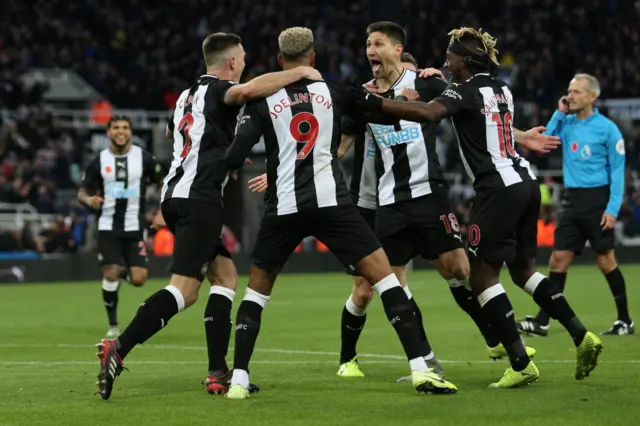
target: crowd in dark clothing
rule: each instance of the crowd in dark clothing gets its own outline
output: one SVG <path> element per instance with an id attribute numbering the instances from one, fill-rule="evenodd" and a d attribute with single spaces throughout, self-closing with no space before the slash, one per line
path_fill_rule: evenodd
<path id="1" fill-rule="evenodd" d="M 77 248 L 85 238 L 71 224 L 86 222 L 86 211 L 61 193 L 75 191 L 83 164 L 81 144 L 87 140 L 81 129 L 60 129 L 41 99 L 47 83 L 25 87 L 19 76 L 31 68 L 72 68 L 117 108 L 171 111 L 181 90 L 205 71 L 201 50 L 202 38 L 213 32 L 236 32 L 242 36 L 247 56 L 244 80 L 278 69 L 276 54 L 278 32 L 289 26 L 306 26 L 314 30 L 318 67 L 326 80 L 370 80 L 371 71 L 365 55 L 366 25 L 376 20 L 391 20 L 402 24 L 408 31 L 407 49 L 422 66 L 442 67 L 450 29 L 462 26 L 482 27 L 497 37 L 503 78 L 510 84 L 517 102 L 528 106 L 516 114 L 516 124 L 522 127 L 546 123 L 574 72 L 594 73 L 602 87 L 602 99 L 640 96 L 640 1 L 589 0 L 578 3 L 565 0 L 315 0 L 299 1 L 202 0 L 158 2 L 149 0 L 5 0 L 0 19 L 0 202 L 31 204 L 40 214 L 61 214 L 68 218 L 63 228 Z M 626 135 L 629 172 L 627 199 L 620 217 L 629 221 L 625 228 L 631 235 L 640 233 L 640 191 L 634 185 L 640 163 L 638 135 Z M 443 162 L 448 172 L 461 173 L 455 148 L 442 149 Z M 29 238 L 1 234 L 0 251 L 13 244 L 28 246 Z M 556 157 L 531 156 L 532 162 L 540 169 L 560 167 Z M 468 205 L 469 183 L 465 178 L 458 187 L 461 206 Z M 55 250 L 75 250 L 60 243 Z M 444 129 L 440 139 L 451 138 Z"/>

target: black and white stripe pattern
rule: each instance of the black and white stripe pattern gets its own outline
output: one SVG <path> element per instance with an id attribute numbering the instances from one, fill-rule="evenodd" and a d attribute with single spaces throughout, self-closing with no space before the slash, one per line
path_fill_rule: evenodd
<path id="1" fill-rule="evenodd" d="M 177 102 L 170 128 L 173 128 L 173 159 L 169 172 L 165 178 L 162 193 L 162 200 L 173 198 L 197 199 L 209 202 L 220 202 L 223 187 L 228 179 L 228 173 L 223 164 L 225 150 L 231 143 L 236 125 L 239 107 L 226 105 L 223 99 L 226 92 L 235 82 L 220 79 L 212 75 L 202 75 L 193 86 L 182 92 Z"/>
<path id="2" fill-rule="evenodd" d="M 145 168 L 143 151 L 140 147 L 132 145 L 128 153 L 121 156 L 114 155 L 108 148 L 101 151 L 99 155 L 99 164 L 103 185 L 104 201 L 98 222 L 98 231 L 117 231 L 130 232 L 142 230 L 144 221 L 144 199 L 146 186 L 145 177 Z"/>
<path id="3" fill-rule="evenodd" d="M 528 162 L 517 153 L 514 146 L 515 138 L 513 131 L 514 107 L 513 96 L 507 84 L 487 74 L 479 73 L 462 83 L 453 83 L 437 100 L 447 105 L 448 110 L 453 113 L 452 121 L 458 142 L 462 162 L 468 174 L 474 181 L 475 187 L 505 187 L 525 181 L 537 180 Z"/>
<path id="4" fill-rule="evenodd" d="M 333 104 L 335 100 L 330 87 L 324 82 L 301 81 L 285 88 L 268 97 L 262 102 L 260 111 L 265 125 L 263 137 L 267 154 L 267 169 L 269 185 L 265 198 L 267 214 L 285 215 L 311 209 L 350 204 L 350 198 L 335 154 L 340 140 L 340 120 Z"/>
<path id="5" fill-rule="evenodd" d="M 437 124 L 431 123 L 421 123 L 401 120 L 393 126 L 370 123 L 369 128 L 376 142 L 378 158 L 377 174 L 379 178 L 378 193 L 379 205 L 383 206 L 410 199 L 421 197 L 432 193 L 434 185 L 440 186 L 445 184 L 443 172 L 438 162 L 435 147 L 435 131 Z M 384 96 L 392 98 L 398 95 L 403 88 L 408 88 L 420 91 L 424 80 L 417 79 L 417 73 L 405 69 L 402 75 Z"/>
<path id="6" fill-rule="evenodd" d="M 378 180 L 376 174 L 376 143 L 368 127 L 364 134 L 358 135 L 354 142 L 354 154 L 353 171 L 350 184 L 350 189 L 352 197 L 353 203 L 362 208 L 373 210 L 377 209 L 377 192 Z"/>

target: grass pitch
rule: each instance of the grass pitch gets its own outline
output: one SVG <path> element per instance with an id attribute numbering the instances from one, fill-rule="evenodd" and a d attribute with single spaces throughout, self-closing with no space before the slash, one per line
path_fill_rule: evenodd
<path id="1" fill-rule="evenodd" d="M 124 364 L 131 370 L 118 377 L 110 401 L 101 401 L 95 383 L 98 365 L 94 346 L 107 330 L 106 317 L 102 304 L 100 282 L 0 286 L 0 425 L 240 425 L 463 425 L 626 425 L 639 424 L 640 342 L 637 335 L 603 338 L 604 350 L 599 367 L 584 382 L 574 380 L 575 358 L 572 341 L 559 324 L 553 321 L 549 338 L 527 338 L 527 343 L 538 350 L 535 361 L 542 374 L 539 382 L 525 388 L 507 391 L 487 391 L 486 386 L 501 377 L 507 363 L 487 359 L 483 340 L 471 320 L 457 307 L 444 281 L 433 272 L 415 272 L 410 275 L 410 287 L 422 309 L 429 338 L 439 359 L 443 360 L 448 379 L 460 387 L 457 396 L 418 395 L 408 383 L 395 383 L 395 379 L 408 373 L 408 366 L 392 327 L 387 322 L 378 297 L 373 301 L 359 347 L 361 367 L 367 377 L 360 379 L 337 378 L 340 315 L 351 285 L 349 276 L 337 274 L 281 275 L 263 317 L 262 328 L 251 367 L 251 379 L 261 385 L 261 392 L 246 401 L 233 401 L 208 395 L 201 384 L 207 372 L 203 314 L 209 287 L 203 286 L 198 304 L 171 320 L 170 324 L 149 342 L 134 349 Z M 590 330 L 598 332 L 610 327 L 615 317 L 615 308 L 606 281 L 595 267 L 573 267 L 569 274 L 566 294 L 569 302 Z M 166 284 L 165 280 L 152 280 L 143 288 L 121 287 L 119 319 L 123 330 L 143 299 Z M 511 284 L 505 271 L 503 278 L 518 318 L 535 311 L 534 303 L 525 293 Z M 632 316 L 640 312 L 640 295 L 635 284 L 640 280 L 640 266 L 623 266 Z M 245 290 L 238 291 L 236 308 Z M 233 344 L 228 358 L 232 362 Z M 241 277 L 242 288 L 247 278 Z"/>

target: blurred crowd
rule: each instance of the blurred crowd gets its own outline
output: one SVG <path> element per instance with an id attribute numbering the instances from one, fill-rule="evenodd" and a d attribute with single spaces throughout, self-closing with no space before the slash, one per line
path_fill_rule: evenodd
<path id="1" fill-rule="evenodd" d="M 314 29 L 319 69 L 327 80 L 370 79 L 370 69 L 364 52 L 365 27 L 374 20 L 393 20 L 406 26 L 408 34 L 407 48 L 423 66 L 442 67 L 449 29 L 461 26 L 483 27 L 498 38 L 503 78 L 511 84 L 516 99 L 529 105 L 516 124 L 523 127 L 546 123 L 575 71 L 594 73 L 602 85 L 602 98 L 640 97 L 640 1 L 588 0 L 578 3 L 565 0 L 310 0 L 300 3 L 287 0 L 220 0 L 213 2 L 202 0 L 157 2 L 150 0 L 5 0 L 0 19 L 0 203 L 30 203 L 39 213 L 63 215 L 51 221 L 51 232 L 66 232 L 66 243 L 44 245 L 43 229 L 29 239 L 30 231 L 7 231 L 0 235 L 0 250 L 33 247 L 41 251 L 72 251 L 83 245 L 88 213 L 73 201 L 83 162 L 82 145 L 87 139 L 82 129 L 60 129 L 42 101 L 46 83 L 25 87 L 20 77 L 28 68 L 72 68 L 118 109 L 172 110 L 179 93 L 205 70 L 201 56 L 201 41 L 210 32 L 229 31 L 242 35 L 247 53 L 245 80 L 276 69 L 277 36 L 283 28 L 298 24 Z M 638 132 L 625 128 L 629 170 L 626 199 L 621 216 L 627 235 L 640 235 L 640 189 L 633 184 L 640 164 Z M 457 151 L 445 142 L 451 139 L 451 129 L 442 125 L 437 148 L 445 170 L 455 175 L 452 191 L 463 223 L 474 191 L 459 165 Z M 557 156 L 530 158 L 539 170 L 561 167 Z"/>

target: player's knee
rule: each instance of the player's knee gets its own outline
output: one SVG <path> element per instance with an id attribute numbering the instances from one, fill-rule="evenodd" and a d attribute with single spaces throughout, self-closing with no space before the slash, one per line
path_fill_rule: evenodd
<path id="1" fill-rule="evenodd" d="M 198 291 L 200 287 L 201 282 L 198 278 L 186 276 L 178 275 L 174 274 L 171 278 L 170 285 L 178 289 L 183 297 L 185 304 L 185 308 L 188 308 L 196 302 L 198 298 Z"/>
<path id="2" fill-rule="evenodd" d="M 596 255 L 596 263 L 599 269 L 605 274 L 610 272 L 615 269 L 617 265 L 613 249 L 604 253 L 600 253 Z"/>
<path id="3" fill-rule="evenodd" d="M 133 286 L 139 287 L 143 285 L 146 281 L 148 274 L 147 270 L 145 269 L 132 268 L 130 274 L 130 281 Z"/>
<path id="4" fill-rule="evenodd" d="M 566 272 L 573 258 L 573 253 L 569 251 L 563 250 L 554 250 L 551 255 L 549 264 L 551 272 Z"/>
<path id="5" fill-rule="evenodd" d="M 248 288 L 249 288 L 258 293 L 264 295 L 269 296 L 278 273 L 279 269 L 273 268 L 264 269 L 253 264 L 250 268 L 250 280 Z"/>
<path id="6" fill-rule="evenodd" d="M 216 285 L 236 291 L 238 284 L 238 273 L 232 260 L 225 257 L 219 256 L 211 263 L 207 273 L 207 279 L 212 286 Z"/>
<path id="7" fill-rule="evenodd" d="M 366 309 L 368 306 L 373 296 L 373 288 L 369 282 L 365 278 L 361 277 L 356 277 L 354 281 L 354 286 L 352 294 L 352 300 L 354 304 L 357 307 L 361 309 Z"/>
<path id="8" fill-rule="evenodd" d="M 364 258 L 358 263 L 357 268 L 359 272 L 369 283 L 374 284 L 393 273 L 386 254 L 382 248 L 380 248 Z"/>
<path id="9" fill-rule="evenodd" d="M 108 281 L 113 282 L 119 281 L 120 267 L 117 265 L 107 265 L 102 268 L 103 274 L 103 278 Z"/>
<path id="10" fill-rule="evenodd" d="M 466 279 L 470 274 L 470 266 L 468 258 L 463 249 L 457 249 L 440 255 L 439 260 L 436 264 L 436 266 L 443 277 L 448 279 L 453 278 L 460 280 Z"/>

